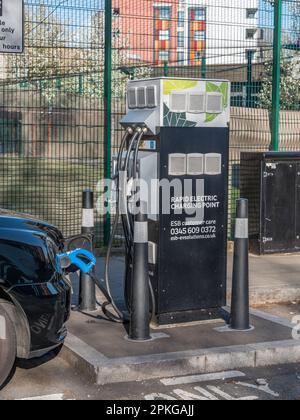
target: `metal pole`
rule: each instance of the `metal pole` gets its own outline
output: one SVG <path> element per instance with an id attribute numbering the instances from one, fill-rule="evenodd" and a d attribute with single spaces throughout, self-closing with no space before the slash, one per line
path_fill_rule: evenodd
<path id="1" fill-rule="evenodd" d="M 88 273 L 86 274 L 81 272 L 80 277 L 79 308 L 83 311 L 92 311 L 96 310 L 96 287 L 94 282 Z M 83 193 L 83 199 L 82 222 L 82 234 L 91 236 L 91 247 L 90 251 L 93 251 L 94 225 L 94 193 L 90 190 L 85 190 Z"/>
<path id="2" fill-rule="evenodd" d="M 169 75 L 169 67 L 167 62 L 165 62 L 164 65 L 164 77 L 168 77 Z"/>
<path id="3" fill-rule="evenodd" d="M 237 213 L 235 233 L 234 267 L 233 268 L 232 294 L 231 313 L 231 321 L 230 325 L 232 329 L 241 331 L 250 330 L 250 315 L 249 292 L 249 252 L 248 219 L 248 200 L 244 199 L 237 200 Z"/>
<path id="4" fill-rule="evenodd" d="M 83 95 L 84 91 L 84 77 L 81 73 L 81 75 L 79 75 L 79 95 Z"/>
<path id="5" fill-rule="evenodd" d="M 104 127 L 104 175 L 106 180 L 111 180 L 111 139 L 112 117 L 112 0 L 105 0 L 105 52 L 104 75 Z M 110 199 L 110 187 L 106 193 L 106 211 L 104 223 L 104 245 L 108 246 L 110 238 L 111 228 Z"/>
<path id="6" fill-rule="evenodd" d="M 206 73 L 207 69 L 206 62 L 206 55 L 204 55 L 202 59 L 201 68 L 201 77 L 204 79 L 206 79 Z"/>
<path id="7" fill-rule="evenodd" d="M 146 203 L 141 203 L 140 210 L 135 220 L 134 229 L 134 246 L 133 269 L 132 278 L 131 301 L 130 326 L 129 337 L 130 340 L 139 341 L 146 341 L 151 339 L 150 332 L 150 303 L 149 280 L 148 257 L 148 226 L 147 207 Z"/>
<path id="8" fill-rule="evenodd" d="M 252 102 L 252 91 L 253 71 L 253 58 L 254 52 L 252 51 L 248 51 L 247 54 L 247 84 L 246 101 L 246 105 L 248 108 L 252 107 L 253 103 Z"/>
<path id="9" fill-rule="evenodd" d="M 271 150 L 275 151 L 279 151 L 279 141 L 280 119 L 280 97 L 281 91 L 280 87 L 281 77 L 281 51 L 282 29 L 282 0 L 275 0 L 274 5 L 274 31 L 273 54 L 273 78 L 272 101 L 271 130 L 272 139 L 271 142 Z"/>

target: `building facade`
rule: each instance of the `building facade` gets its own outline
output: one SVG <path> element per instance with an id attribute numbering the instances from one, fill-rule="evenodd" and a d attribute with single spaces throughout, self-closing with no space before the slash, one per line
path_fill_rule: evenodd
<path id="1" fill-rule="evenodd" d="M 176 47 L 177 27 L 177 21 L 179 0 L 161 0 L 157 2 L 150 0 L 112 0 L 113 7 L 114 25 L 119 31 L 120 37 L 129 45 L 128 54 L 130 60 L 147 63 L 154 63 L 175 62 L 177 59 Z"/>
<path id="2" fill-rule="evenodd" d="M 130 47 L 129 54 L 131 59 L 147 63 L 161 64 L 166 62 L 170 65 L 201 65 L 203 58 L 205 58 L 207 65 L 234 65 L 247 63 L 247 53 L 252 50 L 254 55 L 258 53 L 263 33 L 259 26 L 259 8 L 260 0 L 162 0 L 158 1 L 144 0 L 113 0 L 114 16 L 118 20 L 115 24 L 119 27 L 120 33 L 127 41 Z"/>

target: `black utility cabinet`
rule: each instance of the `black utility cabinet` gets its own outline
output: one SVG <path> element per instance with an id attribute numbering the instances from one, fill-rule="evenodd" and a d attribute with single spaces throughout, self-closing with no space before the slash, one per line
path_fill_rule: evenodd
<path id="1" fill-rule="evenodd" d="M 249 199 L 249 228 L 250 248 L 252 252 L 260 254 L 295 252 L 300 252 L 300 152 L 268 152 L 264 153 L 241 153 L 241 169 L 240 173 L 241 179 L 241 197 Z"/>

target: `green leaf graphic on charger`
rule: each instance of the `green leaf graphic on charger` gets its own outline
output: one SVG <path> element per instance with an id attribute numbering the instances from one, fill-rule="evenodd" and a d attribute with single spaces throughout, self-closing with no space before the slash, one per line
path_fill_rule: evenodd
<path id="1" fill-rule="evenodd" d="M 220 115 L 218 114 L 214 114 L 206 113 L 206 118 L 205 122 L 208 123 L 213 121 Z"/>
<path id="2" fill-rule="evenodd" d="M 223 108 L 226 109 L 228 102 L 228 84 L 225 82 L 223 82 L 220 86 L 219 88 L 221 93 L 222 93 L 223 97 Z"/>
<path id="3" fill-rule="evenodd" d="M 228 83 L 224 82 L 219 86 L 211 82 L 207 82 L 206 85 L 206 91 L 209 93 L 222 93 L 222 103 L 224 111 L 227 108 L 228 104 L 228 97 L 229 93 L 228 88 Z M 206 118 L 206 122 L 210 122 L 214 120 L 216 118 L 217 114 L 207 114 Z M 212 116 L 215 115 L 215 117 Z"/>
<path id="4" fill-rule="evenodd" d="M 188 121 L 186 117 L 186 113 L 178 113 L 170 111 L 170 110 L 165 103 L 164 106 L 164 126 L 169 127 L 195 127 L 197 123 L 196 122 Z"/>
<path id="5" fill-rule="evenodd" d="M 220 92 L 220 90 L 219 86 L 215 85 L 214 83 L 208 82 L 206 84 L 206 91 L 209 92 Z"/>

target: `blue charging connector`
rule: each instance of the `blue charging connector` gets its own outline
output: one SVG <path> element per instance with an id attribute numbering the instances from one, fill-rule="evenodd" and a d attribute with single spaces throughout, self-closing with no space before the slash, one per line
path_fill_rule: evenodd
<path id="1" fill-rule="evenodd" d="M 57 254 L 56 259 L 56 267 L 58 273 L 62 273 L 62 269 L 66 269 L 72 266 L 76 266 L 82 272 L 86 274 L 91 271 L 91 270 L 96 264 L 96 258 L 93 253 L 85 249 L 78 249 L 65 253 Z"/>

